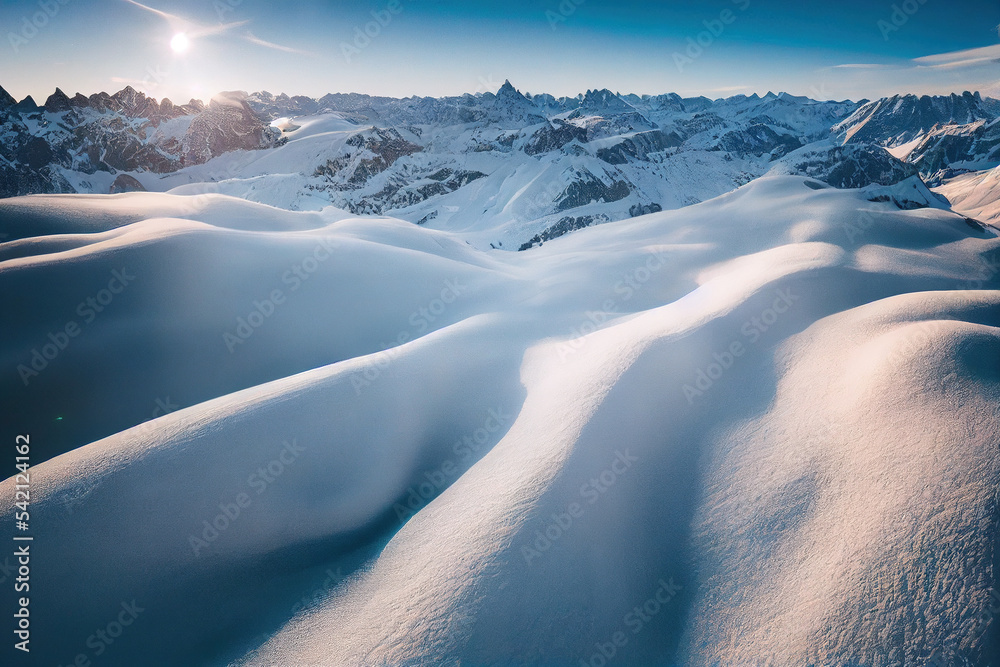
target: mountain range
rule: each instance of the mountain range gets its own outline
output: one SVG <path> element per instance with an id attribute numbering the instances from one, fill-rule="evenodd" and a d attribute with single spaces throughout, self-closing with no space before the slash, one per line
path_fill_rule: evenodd
<path id="1" fill-rule="evenodd" d="M 207 103 L 158 101 L 128 87 L 116 93 L 69 96 L 58 89 L 39 107 L 30 96 L 18 102 L 0 88 L 0 197 L 45 193 L 113 193 L 144 190 L 183 194 L 222 193 L 291 210 L 319 210 L 331 205 L 352 214 L 393 216 L 433 228 L 461 233 L 477 247 L 523 249 L 581 227 L 706 201 L 768 173 L 807 175 L 839 188 L 892 185 L 913 178 L 938 192 L 937 201 L 961 211 L 969 195 L 969 211 L 991 222 L 1000 212 L 981 205 L 986 172 L 1000 165 L 1000 102 L 969 92 L 944 96 L 899 95 L 872 101 L 818 101 L 784 93 L 723 98 L 635 95 L 595 89 L 574 97 L 522 94 L 508 80 L 494 93 L 400 99 L 357 94 L 330 94 L 319 98 L 240 92 L 221 93 Z"/>

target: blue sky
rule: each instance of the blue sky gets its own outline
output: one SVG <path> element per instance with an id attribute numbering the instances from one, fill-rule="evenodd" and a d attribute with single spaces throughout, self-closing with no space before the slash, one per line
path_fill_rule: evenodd
<path id="1" fill-rule="evenodd" d="M 40 102 L 58 85 L 67 93 L 113 92 L 129 84 L 153 96 L 182 102 L 194 97 L 206 99 L 219 90 L 263 90 L 318 96 L 328 92 L 361 92 L 396 96 L 457 94 L 497 89 L 507 77 L 522 91 L 572 95 L 595 87 L 623 92 L 701 94 L 713 97 L 772 90 L 823 98 L 870 98 L 899 92 L 938 93 L 974 89 L 1000 97 L 1000 3 L 996 0 L 847 0 L 819 3 L 778 0 L 711 0 L 703 2 L 641 2 L 596 0 L 526 1 L 391 0 L 277 3 L 260 0 L 107 0 L 5 0 L 0 6 L 0 84 L 19 99 L 30 93 Z M 178 32 L 187 35 L 189 47 L 181 53 L 170 46 Z"/>

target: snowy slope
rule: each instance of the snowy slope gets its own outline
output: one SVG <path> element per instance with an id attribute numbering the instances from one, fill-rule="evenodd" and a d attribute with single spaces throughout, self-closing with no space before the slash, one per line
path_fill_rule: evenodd
<path id="1" fill-rule="evenodd" d="M 996 224 L 1000 221 L 1000 166 L 994 169 L 957 175 L 934 190 L 947 198 L 955 210 L 985 222 Z"/>
<path id="2" fill-rule="evenodd" d="M 56 665 L 98 655 L 88 638 L 129 604 L 142 608 L 133 624 L 101 652 L 107 664 L 378 665 L 467 664 L 597 664 L 610 653 L 620 664 L 923 664 L 935 651 L 948 664 L 997 664 L 997 628 L 976 622 L 990 608 L 1000 466 L 1000 278 L 982 271 L 1000 251 L 1000 237 L 941 207 L 910 210 L 798 176 L 769 176 L 705 203 L 592 227 L 518 254 L 475 249 L 458 235 L 391 219 L 353 219 L 334 211 L 295 213 L 213 196 L 184 212 L 175 194 L 92 199 L 88 215 L 66 216 L 73 199 L 11 200 L 8 211 L 35 209 L 56 234 L 0 244 L 0 310 L 23 323 L 0 343 L 10 369 L 72 318 L 76 304 L 106 286 L 114 269 L 136 276 L 26 387 L 10 372 L 1 392 L 31 410 L 6 427 L 30 431 L 40 452 L 64 452 L 32 469 L 32 520 L 38 527 L 32 618 L 39 660 Z M 229 352 L 226 336 L 255 310 L 259 324 Z M 0 512 L 11 512 L 14 478 L 0 484 Z M 142 424 L 167 394 L 179 408 Z M 6 215 L 0 232 L 21 235 L 17 214 Z"/>

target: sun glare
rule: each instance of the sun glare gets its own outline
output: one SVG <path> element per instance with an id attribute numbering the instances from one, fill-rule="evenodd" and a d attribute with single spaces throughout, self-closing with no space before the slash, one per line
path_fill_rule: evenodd
<path id="1" fill-rule="evenodd" d="M 190 46 L 190 40 L 185 33 L 178 33 L 171 39 L 170 43 L 171 49 L 178 54 L 186 52 Z"/>

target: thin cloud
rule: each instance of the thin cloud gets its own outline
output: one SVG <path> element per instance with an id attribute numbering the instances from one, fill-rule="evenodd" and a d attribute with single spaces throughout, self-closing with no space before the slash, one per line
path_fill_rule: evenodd
<path id="1" fill-rule="evenodd" d="M 289 53 L 311 56 L 314 54 L 301 50 L 267 41 L 259 38 L 251 32 L 247 31 L 242 38 L 251 43 L 262 47 Z"/>
<path id="2" fill-rule="evenodd" d="M 175 32 L 183 32 L 188 36 L 193 39 L 224 34 L 249 24 L 249 20 L 213 25 L 202 25 L 183 17 L 160 10 L 134 0 L 123 0 L 126 2 L 158 16 L 168 21 Z M 309 56 L 313 56 L 314 54 L 301 50 L 272 42 L 259 38 L 250 31 L 246 32 L 238 37 L 254 45 L 283 52 Z"/>
<path id="3" fill-rule="evenodd" d="M 136 1 L 137 0 L 123 0 L 126 2 L 147 11 L 157 15 L 170 21 L 174 21 L 185 22 L 185 20 L 179 16 L 162 11 L 151 7 Z"/>
<path id="4" fill-rule="evenodd" d="M 862 63 L 849 63 L 847 64 L 842 64 L 833 66 L 833 69 L 883 69 L 893 67 L 890 65 L 884 64 Z"/>
<path id="5" fill-rule="evenodd" d="M 222 34 L 234 29 L 248 24 L 249 20 L 215 25 L 203 25 L 186 18 L 157 9 L 134 0 L 123 0 L 126 2 L 158 16 L 169 22 L 172 29 L 178 32 L 183 32 L 190 37 L 195 38 Z"/>
<path id="6" fill-rule="evenodd" d="M 856 99 L 859 95 L 874 98 L 899 93 L 932 94 L 944 94 L 979 90 L 983 95 L 996 96 L 999 83 L 989 81 L 996 62 L 1000 62 L 1000 44 L 928 55 L 910 59 L 879 63 L 845 63 L 816 70 L 815 76 L 823 82 L 824 96 L 834 98 L 845 95 Z"/>
<path id="7" fill-rule="evenodd" d="M 947 69 L 982 65 L 1000 60 L 1000 44 L 939 54 L 934 54 L 920 57 L 898 63 L 848 63 L 836 65 L 830 69 L 862 69 L 881 70 L 924 69 Z"/>
<path id="8" fill-rule="evenodd" d="M 200 26 L 193 30 L 185 31 L 189 36 L 194 38 L 222 34 L 236 28 L 244 26 L 250 23 L 249 19 L 242 21 L 217 25 L 219 26 Z"/>
<path id="9" fill-rule="evenodd" d="M 911 62 L 921 67 L 942 68 L 963 67 L 989 63 L 1000 59 L 1000 44 L 989 46 L 915 58 Z"/>

